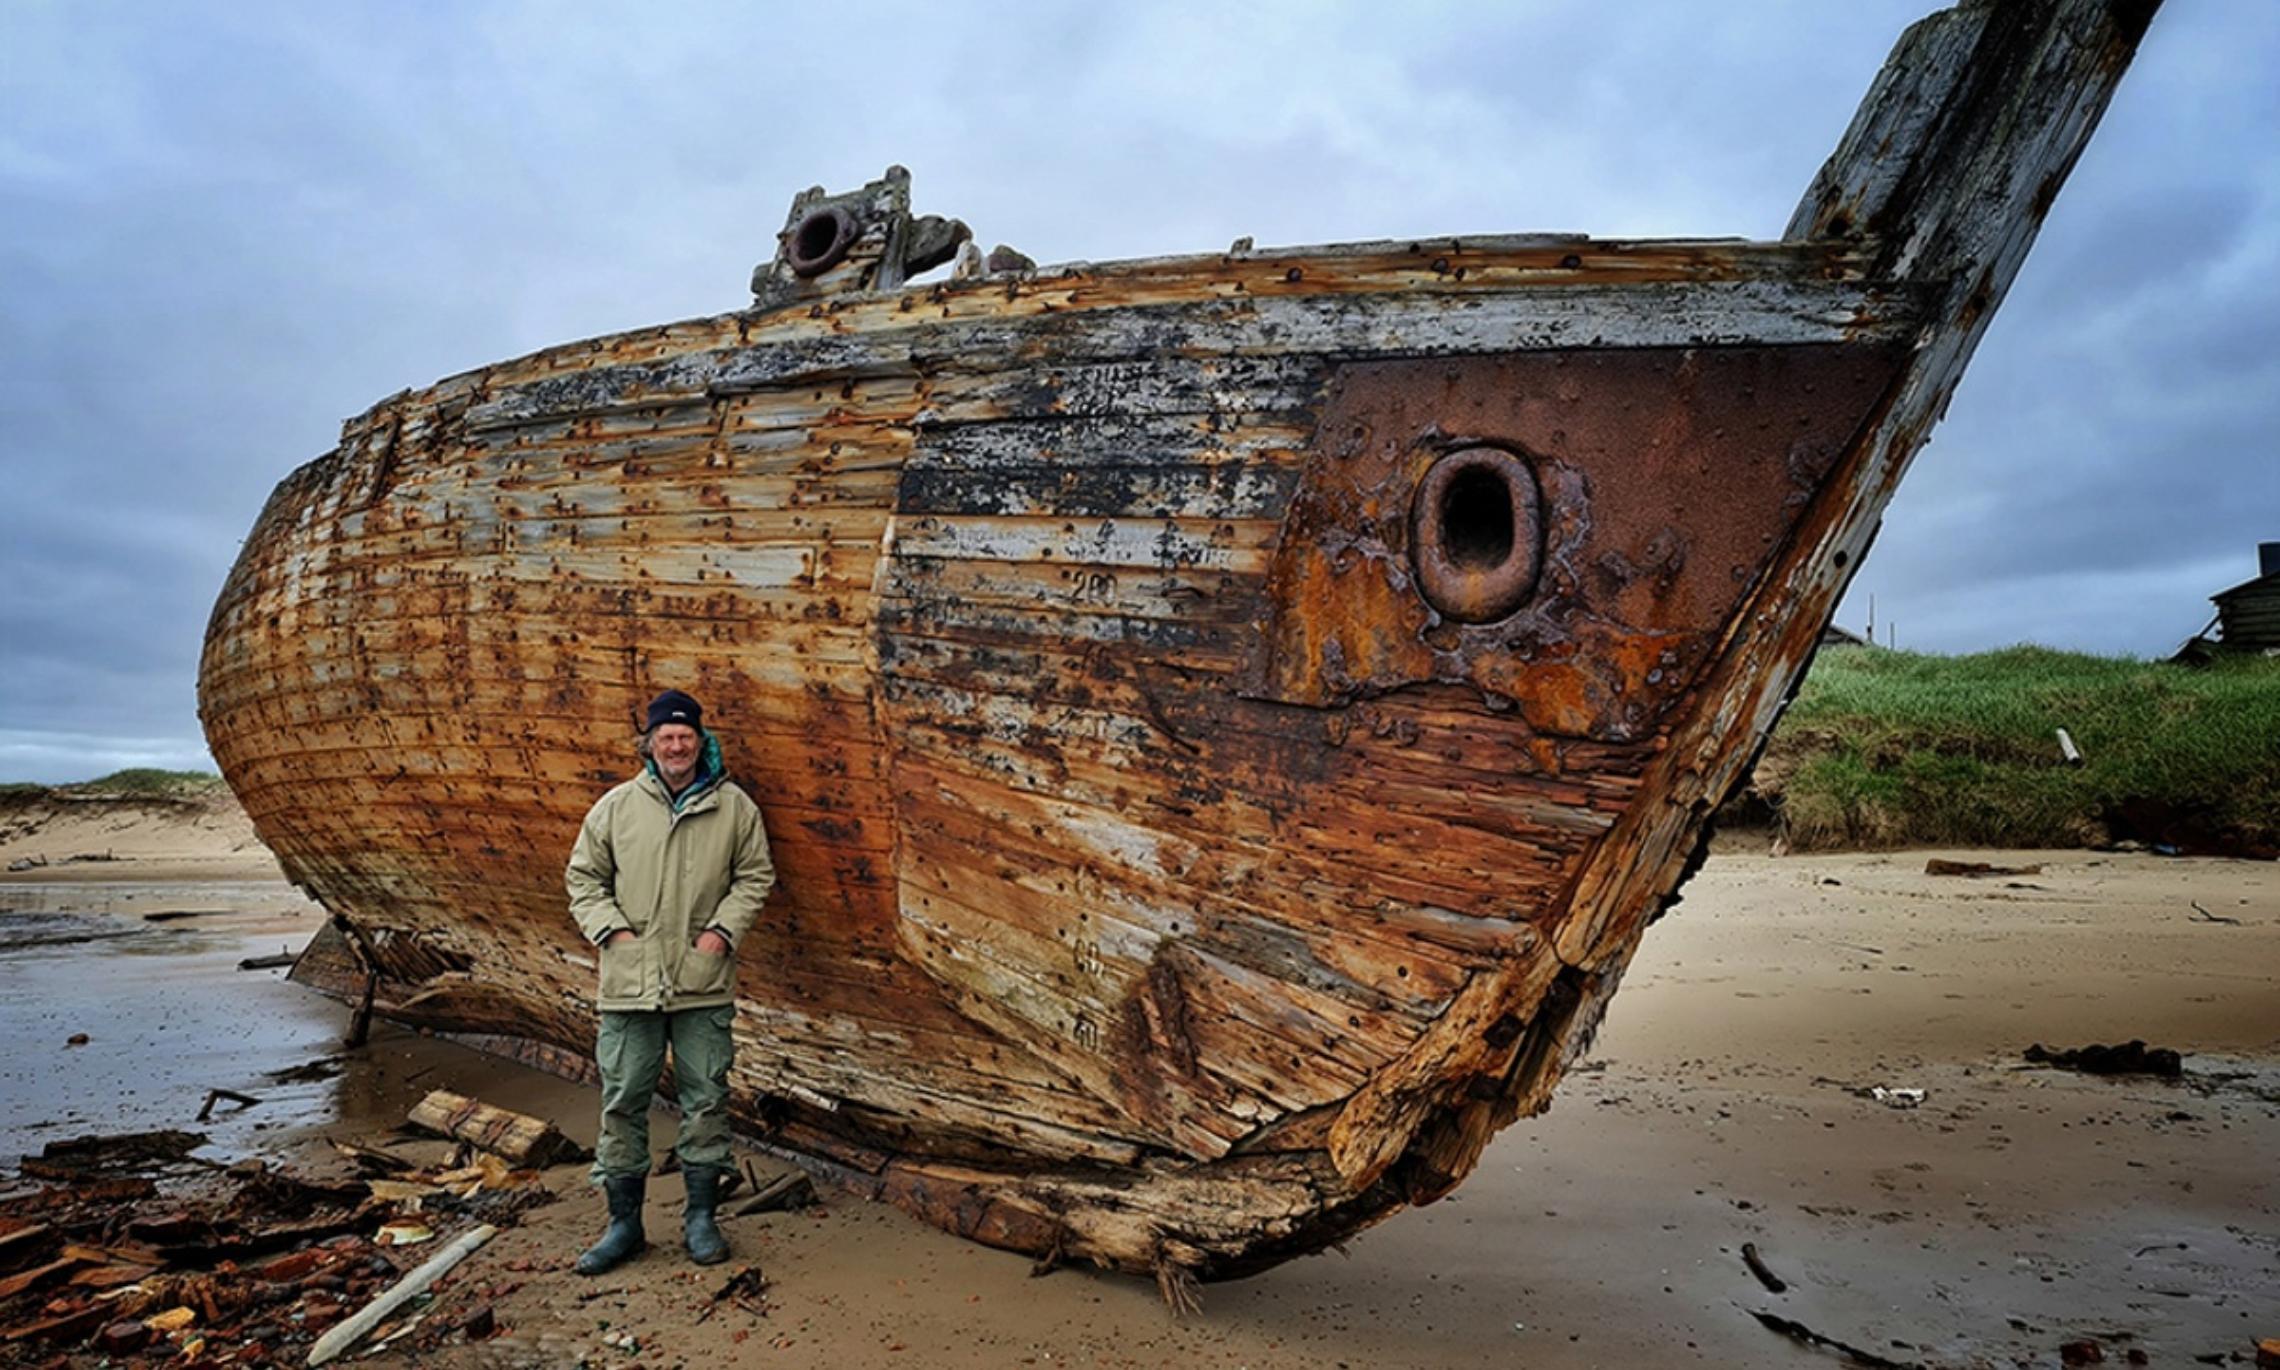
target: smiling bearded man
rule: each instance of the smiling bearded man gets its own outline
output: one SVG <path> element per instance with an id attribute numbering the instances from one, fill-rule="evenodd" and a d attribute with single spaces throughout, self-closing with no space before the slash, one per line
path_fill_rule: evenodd
<path id="1" fill-rule="evenodd" d="M 599 1025 L 596 1054 L 602 1081 L 602 1111 L 594 1174 L 606 1193 L 610 1223 L 603 1237 L 577 1260 L 579 1274 L 602 1274 L 645 1248 L 642 1212 L 650 1164 L 647 1113 L 669 1041 L 681 1118 L 675 1149 L 686 1185 L 685 1244 L 692 1261 L 712 1265 L 729 1254 L 713 1215 L 730 1162 L 727 1076 L 732 1062 L 736 943 L 753 924 L 775 879 L 762 819 L 754 802 L 725 776 L 718 739 L 703 727 L 700 703 L 682 691 L 666 690 L 650 704 L 640 751 L 647 760 L 641 774 L 607 792 L 587 815 L 566 871 L 570 910 L 583 934 L 600 948 Z"/>

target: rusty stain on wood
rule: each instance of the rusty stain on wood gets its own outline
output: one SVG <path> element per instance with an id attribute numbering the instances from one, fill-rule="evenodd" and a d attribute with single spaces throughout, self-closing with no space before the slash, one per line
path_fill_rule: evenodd
<path id="1" fill-rule="evenodd" d="M 700 695 L 771 827 L 781 880 L 741 959 L 735 1103 L 744 1126 L 821 1173 L 982 1242 L 1155 1275 L 1172 1292 L 1319 1248 L 1461 1182 L 1496 1129 L 1541 1107 L 1601 1016 L 1642 933 L 1698 862 L 1704 822 L 1770 731 L 1906 463 L 1924 440 L 2144 28 L 2145 3 L 1971 3 L 1912 28 L 1781 243 L 1493 237 L 1254 251 L 1036 270 L 1004 252 L 938 283 L 911 279 L 960 250 L 963 224 L 910 215 L 908 175 L 797 200 L 748 310 L 543 350 L 383 400 L 274 492 L 214 610 L 200 680 L 212 749 L 286 873 L 321 897 L 353 952 L 315 950 L 297 974 L 338 985 L 369 963 L 379 1011 L 572 1067 L 593 1041 L 593 959 L 564 914 L 561 868 L 582 812 L 626 768 L 643 698 L 667 683 Z"/>

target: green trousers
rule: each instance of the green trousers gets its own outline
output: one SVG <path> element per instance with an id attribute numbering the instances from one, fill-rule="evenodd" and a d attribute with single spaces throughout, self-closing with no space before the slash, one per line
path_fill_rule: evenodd
<path id="1" fill-rule="evenodd" d="M 682 1166 L 728 1167 L 731 1163 L 727 1078 L 733 1060 L 732 1005 L 671 1011 L 602 1011 L 595 1053 L 602 1081 L 602 1113 L 593 1174 L 597 1183 L 609 1178 L 645 1175 L 650 1171 L 649 1110 L 669 1043 L 681 1116 L 675 1151 Z"/>

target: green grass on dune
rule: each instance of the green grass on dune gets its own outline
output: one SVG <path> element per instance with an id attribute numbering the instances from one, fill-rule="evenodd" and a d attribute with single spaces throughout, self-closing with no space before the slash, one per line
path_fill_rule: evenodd
<path id="1" fill-rule="evenodd" d="M 169 798 L 194 797 L 218 790 L 223 783 L 217 774 L 195 771 L 173 771 L 151 768 L 127 768 L 69 788 L 82 793 Z"/>
<path id="2" fill-rule="evenodd" d="M 48 785 L 31 782 L 0 782 L 0 796 L 33 797 L 54 793 L 168 799 L 200 798 L 223 789 L 223 780 L 212 772 L 167 770 L 152 768 L 128 768 L 88 781 L 64 785 Z"/>
<path id="3" fill-rule="evenodd" d="M 2246 659 L 2200 669 L 2021 646 L 1972 656 L 1947 657 L 1861 648 L 1822 651 L 1761 764 L 1756 789 L 1774 805 L 1793 845 L 1801 847 L 1929 845 L 2066 846 L 2101 837 L 2124 805 L 2150 803 L 2197 815 L 2202 822 L 2267 845 L 2280 841 L 2280 660 Z M 2055 729 L 2066 727 L 2086 758 L 2080 768 L 2061 766 Z"/>

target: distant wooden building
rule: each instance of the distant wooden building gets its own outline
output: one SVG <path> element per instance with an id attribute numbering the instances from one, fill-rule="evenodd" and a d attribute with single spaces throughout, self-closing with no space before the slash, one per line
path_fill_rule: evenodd
<path id="1" fill-rule="evenodd" d="M 2280 542 L 2259 543 L 2259 576 L 2211 596 L 2217 610 L 2214 635 L 2204 634 L 2187 643 L 2178 655 L 2179 659 L 2205 660 L 2217 653 L 2247 652 L 2280 653 Z"/>
<path id="2" fill-rule="evenodd" d="M 2212 596 L 2218 610 L 2218 633 L 2221 644 L 2228 649 L 2269 651 L 2280 650 L 2280 541 L 2259 544 L 2260 576 Z"/>
<path id="3" fill-rule="evenodd" d="M 1819 643 L 1822 647 L 1845 646 L 1874 646 L 1865 636 L 1842 627 L 1832 622 L 1823 628 Z"/>

